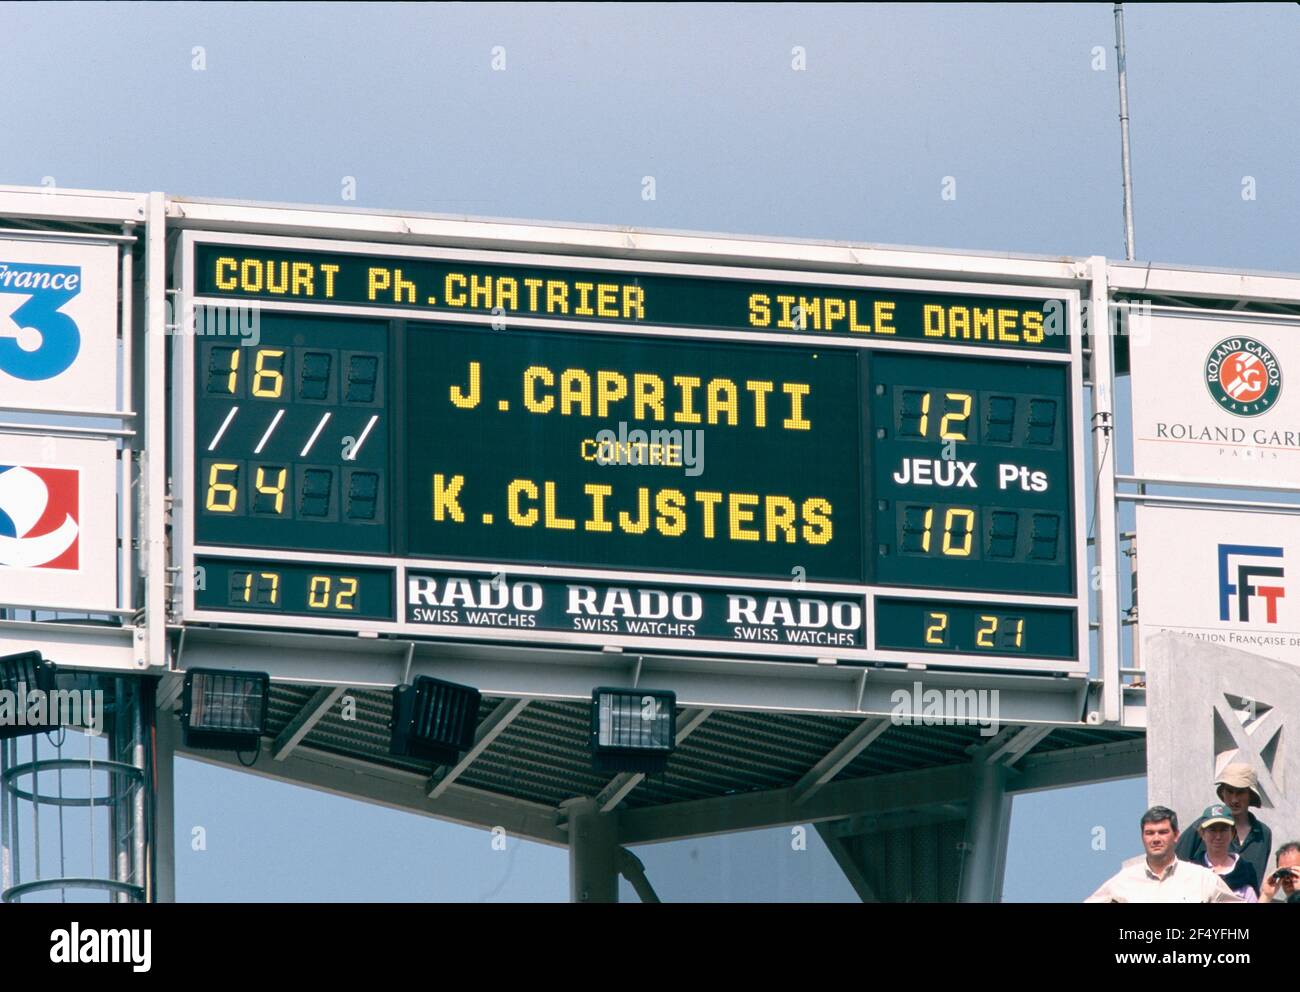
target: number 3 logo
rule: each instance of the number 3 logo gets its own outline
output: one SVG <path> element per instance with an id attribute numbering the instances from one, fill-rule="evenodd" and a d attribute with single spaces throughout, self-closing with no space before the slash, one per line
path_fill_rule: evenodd
<path id="1" fill-rule="evenodd" d="M 0 292 L 25 294 L 31 297 L 13 312 L 11 319 L 20 330 L 36 331 L 40 336 L 39 346 L 32 350 L 23 349 L 16 337 L 0 337 L 0 370 L 16 378 L 31 381 L 51 379 L 69 369 L 80 351 L 80 333 L 77 324 L 67 315 L 59 311 L 80 291 L 80 271 L 74 268 L 38 265 L 17 267 L 0 263 Z"/>

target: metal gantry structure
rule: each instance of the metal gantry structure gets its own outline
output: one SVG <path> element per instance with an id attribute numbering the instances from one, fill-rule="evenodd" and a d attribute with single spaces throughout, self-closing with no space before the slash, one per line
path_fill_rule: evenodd
<path id="1" fill-rule="evenodd" d="M 1146 689 L 1142 670 L 1130 647 L 1131 579 L 1118 507 L 1148 497 L 1118 489 L 1142 481 L 1118 472 L 1117 365 L 1124 360 L 1123 314 L 1136 303 L 1288 314 L 1300 307 L 1300 278 L 1083 258 L 1044 257 L 463 218 L 396 212 L 223 201 L 164 195 L 0 187 L 0 233 L 7 237 L 120 245 L 119 406 L 113 410 L 69 410 L 57 418 L 6 407 L 6 433 L 111 438 L 121 449 L 119 588 L 116 610 L 57 615 L 12 604 L 0 624 L 0 654 L 38 650 L 68 677 L 105 691 L 112 710 L 107 733 L 81 757 L 65 758 L 45 736 L 3 746 L 3 898 L 11 902 L 43 890 L 98 886 L 116 900 L 174 900 L 173 761 L 180 755 L 393 808 L 569 849 L 574 900 L 613 901 L 620 873 L 648 900 L 655 890 L 627 847 L 766 827 L 813 824 L 863 900 L 998 900 L 1014 795 L 1138 776 L 1145 768 Z M 182 623 L 175 609 L 180 577 L 172 536 L 179 486 L 169 461 L 169 362 L 175 285 L 171 254 L 182 231 L 354 240 L 380 244 L 798 270 L 810 273 L 1014 285 L 1077 292 L 1084 303 L 1091 533 L 1091 672 L 1043 674 L 887 664 L 843 665 L 683 653 L 297 632 Z M 662 776 L 595 774 L 588 749 L 590 695 L 599 685 L 671 688 L 677 695 L 677 749 Z M 269 725 L 256 761 L 184 747 L 177 712 L 184 674 L 196 668 L 256 670 L 272 677 Z M 388 752 L 391 689 L 422 674 L 474 686 L 484 695 L 474 744 L 454 765 L 438 767 Z M 39 844 L 44 809 L 108 808 L 107 868 L 78 877 L 51 871 L 31 846 Z M 989 737 L 972 721 L 934 725 L 896 702 L 923 675 L 927 689 L 998 692 L 1001 731 Z M 78 775 L 93 767 L 100 783 L 75 800 L 48 792 L 53 774 Z"/>

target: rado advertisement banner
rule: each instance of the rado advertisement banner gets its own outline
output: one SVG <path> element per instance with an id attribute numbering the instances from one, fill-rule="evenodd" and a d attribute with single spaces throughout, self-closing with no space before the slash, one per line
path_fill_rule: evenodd
<path id="1" fill-rule="evenodd" d="M 1134 473 L 1143 479 L 1282 489 L 1300 489 L 1300 321 L 1276 318 L 1229 317 L 1156 311 L 1134 318 L 1146 325 L 1131 336 Z"/>
<path id="2" fill-rule="evenodd" d="M 406 576 L 406 622 L 412 625 L 592 635 L 593 644 L 620 638 L 671 641 L 722 641 L 779 647 L 865 648 L 864 598 L 852 596 L 807 595 L 794 592 L 711 587 L 660 586 L 513 576 L 408 570 Z"/>

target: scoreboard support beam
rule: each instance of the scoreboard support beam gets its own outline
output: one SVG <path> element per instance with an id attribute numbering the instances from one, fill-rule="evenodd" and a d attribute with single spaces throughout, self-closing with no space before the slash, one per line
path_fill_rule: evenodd
<path id="1" fill-rule="evenodd" d="M 531 700 L 525 698 L 503 700 L 493 712 L 477 728 L 474 743 L 454 766 L 437 769 L 431 777 L 427 793 L 430 799 L 435 799 L 444 793 L 523 711 Z"/>
<path id="2" fill-rule="evenodd" d="M 156 783 L 153 790 L 153 827 L 151 834 L 153 840 L 151 902 L 172 903 L 176 901 L 175 878 L 175 755 L 180 736 L 180 725 L 168 711 L 159 710 L 149 715 L 154 722 L 155 738 L 155 754 L 154 763 Z"/>
<path id="3" fill-rule="evenodd" d="M 970 794 L 970 771 L 968 766 L 956 765 L 931 768 L 916 772 L 902 772 L 826 785 L 809 801 L 799 805 L 793 788 L 688 801 L 619 813 L 619 842 L 625 845 L 680 840 L 756 829 L 814 823 L 857 815 L 882 815 L 926 806 L 965 801 Z"/>
<path id="4" fill-rule="evenodd" d="M 1110 318 L 1110 300 L 1106 259 L 1101 256 L 1092 256 L 1088 262 L 1091 279 L 1087 328 L 1092 350 L 1092 425 L 1095 481 L 1094 496 L 1096 573 L 1098 589 L 1098 675 L 1102 682 L 1102 707 L 1099 723 L 1118 723 L 1122 718 L 1121 685 L 1122 648 L 1118 585 L 1119 564 L 1115 469 L 1117 438 L 1114 411 L 1114 343 Z"/>
<path id="5" fill-rule="evenodd" d="M 167 452 L 166 399 L 167 376 L 166 359 L 167 316 L 166 286 L 166 196 L 155 191 L 149 195 L 147 208 L 145 318 L 143 341 L 144 363 L 144 445 L 139 535 L 141 548 L 138 560 L 145 584 L 143 624 L 136 629 L 136 666 L 142 668 L 166 665 L 167 593 L 166 525 Z"/>
<path id="6" fill-rule="evenodd" d="M 602 813 L 607 813 L 615 809 L 646 777 L 643 772 L 624 772 L 614 777 L 595 798 Z M 678 746 L 706 721 L 712 713 L 708 708 L 697 710 L 685 710 L 678 716 L 678 727 L 674 745 Z"/>
<path id="7" fill-rule="evenodd" d="M 621 812 L 619 816 L 619 842 L 625 845 L 681 840 L 747 830 L 815 823 L 851 817 L 890 817 L 916 810 L 964 804 L 972 798 L 970 765 L 947 765 L 826 784 L 807 802 L 799 805 L 793 788 L 688 801 Z M 1007 774 L 1004 788 L 1009 795 L 1138 777 L 1145 774 L 1145 740 L 1139 739 L 1025 756 Z"/>
<path id="8" fill-rule="evenodd" d="M 646 874 L 644 865 L 636 855 L 624 848 L 619 848 L 620 873 L 632 886 L 641 902 L 648 904 L 657 904 L 661 902 Z"/>
<path id="9" fill-rule="evenodd" d="M 962 902 L 1000 902 L 1006 858 L 1012 803 L 1006 788 L 1009 771 L 1005 763 L 990 755 L 977 757 L 973 763 L 971 791 L 968 807 L 958 899 Z"/>
<path id="10" fill-rule="evenodd" d="M 816 830 L 840 869 L 863 903 L 876 903 L 881 902 L 863 866 L 859 865 L 844 838 L 836 833 L 831 823 L 827 822 L 815 823 Z"/>
<path id="11" fill-rule="evenodd" d="M 465 643 L 436 643 L 263 631 L 208 630 L 189 626 L 175 665 L 180 672 L 196 667 L 264 671 L 276 682 L 389 689 L 421 674 L 474 686 L 485 696 L 588 701 L 595 686 L 623 684 L 640 658 L 640 686 L 673 688 L 682 707 L 896 718 L 906 724 L 924 725 L 927 721 L 916 682 L 923 679 L 925 690 L 998 690 L 998 721 L 1004 725 L 1081 725 L 1087 684 L 1085 677 L 907 670 L 778 661 L 749 661 L 685 655 L 618 654 L 578 649 L 519 647 Z M 910 709 L 902 712 L 895 693 L 906 689 Z M 409 671 L 406 653 L 413 643 Z"/>
<path id="12" fill-rule="evenodd" d="M 1009 767 L 1015 764 L 1019 759 L 1027 754 L 1041 741 L 1050 735 L 1052 728 L 1040 726 L 1032 727 L 1015 727 L 1006 729 L 990 744 L 983 750 L 986 760 L 999 761 Z"/>
<path id="13" fill-rule="evenodd" d="M 284 729 L 276 739 L 272 748 L 272 754 L 275 760 L 284 761 L 347 689 L 344 685 L 334 687 L 321 687 Z"/>
<path id="14" fill-rule="evenodd" d="M 135 324 L 134 319 L 135 285 L 132 246 L 127 243 L 120 252 L 120 294 L 121 388 L 121 407 L 135 410 L 137 384 L 134 363 Z M 136 522 L 133 518 L 133 500 L 121 497 L 118 501 L 118 565 L 119 587 L 118 608 L 133 611 L 137 594 L 135 573 L 132 567 L 132 547 L 135 537 Z M 123 446 L 119 462 L 119 486 L 121 492 L 128 493 L 136 483 L 136 464 L 130 443 Z M 122 224 L 122 234 L 135 242 L 134 223 Z"/>
<path id="15" fill-rule="evenodd" d="M 568 819 L 570 870 L 570 901 L 577 903 L 618 903 L 618 881 L 621 850 L 618 843 L 617 821 L 613 816 L 601 812 L 597 800 L 584 797 L 566 802 L 562 807 L 567 813 Z"/>
<path id="16" fill-rule="evenodd" d="M 805 803 L 823 786 L 830 781 L 891 726 L 890 722 L 882 717 L 863 721 L 832 750 L 813 766 L 794 787 L 796 806 Z"/>

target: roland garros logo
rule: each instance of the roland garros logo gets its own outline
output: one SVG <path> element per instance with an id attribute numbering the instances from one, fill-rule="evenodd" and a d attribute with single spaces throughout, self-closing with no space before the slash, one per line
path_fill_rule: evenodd
<path id="1" fill-rule="evenodd" d="M 1232 337 L 1217 344 L 1207 357 L 1204 368 L 1205 381 L 1211 395 L 1220 408 L 1237 416 L 1252 417 L 1267 412 L 1276 402 L 1282 387 L 1280 366 L 1272 352 L 1258 340 L 1247 337 Z"/>

